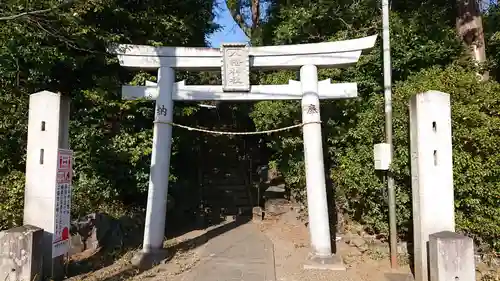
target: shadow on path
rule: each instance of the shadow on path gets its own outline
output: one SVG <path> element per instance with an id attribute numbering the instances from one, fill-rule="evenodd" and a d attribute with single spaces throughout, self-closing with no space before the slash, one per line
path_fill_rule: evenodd
<path id="1" fill-rule="evenodd" d="M 207 231 L 203 234 L 194 238 L 186 240 L 174 245 L 165 248 L 168 253 L 167 258 L 162 263 L 166 263 L 170 261 L 177 253 L 182 252 L 188 251 L 199 247 L 205 244 L 212 239 L 216 237 L 226 233 L 247 223 L 251 221 L 251 217 L 237 217 L 234 221 L 215 227 L 209 227 Z M 136 276 L 152 268 L 145 268 L 139 269 L 132 266 L 129 266 L 118 272 L 117 273 L 102 280 L 103 281 L 122 280 Z"/>

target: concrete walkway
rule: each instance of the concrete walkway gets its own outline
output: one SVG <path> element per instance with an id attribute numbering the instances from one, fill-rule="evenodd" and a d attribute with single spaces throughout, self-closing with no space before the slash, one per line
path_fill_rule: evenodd
<path id="1" fill-rule="evenodd" d="M 245 224 L 234 223 L 236 227 L 218 235 L 210 239 L 205 246 L 201 254 L 200 263 L 183 276 L 182 281 L 275 281 L 275 269 L 273 244 L 258 228 L 255 224 L 249 222 Z"/>

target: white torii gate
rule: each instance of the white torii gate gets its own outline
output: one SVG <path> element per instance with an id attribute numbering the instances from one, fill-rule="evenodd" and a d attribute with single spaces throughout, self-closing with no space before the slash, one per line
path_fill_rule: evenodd
<path id="1" fill-rule="evenodd" d="M 377 35 L 367 37 L 334 42 L 262 47 L 249 47 L 244 44 L 224 44 L 219 48 L 157 47 L 125 44 L 112 47 L 108 51 L 117 55 L 121 65 L 129 68 L 158 69 L 158 84 L 149 83 L 145 86 L 123 86 L 122 95 L 124 99 L 148 98 L 156 101 L 152 154 L 143 247 L 142 251 L 134 260 L 136 265 L 153 262 L 162 257 L 171 149 L 173 111 L 173 101 L 229 100 L 234 101 L 302 99 L 303 134 L 309 223 L 311 246 L 311 262 L 326 266 L 332 263 L 332 253 L 326 194 L 324 166 L 319 106 L 319 99 L 336 99 L 353 98 L 357 96 L 357 83 L 331 84 L 330 79 L 317 82 L 317 67 L 344 67 L 355 64 L 363 52 L 374 47 Z M 249 85 L 249 69 L 300 69 L 300 82 L 291 80 L 286 85 Z M 176 82 L 174 70 L 222 70 L 222 86 L 210 86 L 185 85 L 184 81 Z"/>

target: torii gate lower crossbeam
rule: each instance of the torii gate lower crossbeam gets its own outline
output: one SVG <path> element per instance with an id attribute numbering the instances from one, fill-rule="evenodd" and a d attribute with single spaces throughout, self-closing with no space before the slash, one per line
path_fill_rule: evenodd
<path id="1" fill-rule="evenodd" d="M 332 253 L 330 230 L 328 215 L 321 131 L 319 99 L 339 99 L 356 97 L 357 93 L 356 83 L 331 84 L 329 80 L 318 81 L 317 66 L 346 66 L 357 62 L 363 50 L 368 50 L 374 46 L 376 36 L 335 42 L 271 47 L 238 47 L 219 50 L 206 48 L 177 48 L 122 45 L 110 51 L 118 55 L 121 64 L 128 67 L 159 68 L 157 86 L 150 85 L 145 87 L 124 86 L 122 95 L 126 100 L 143 97 L 156 100 L 155 117 L 153 132 L 153 146 L 143 247 L 142 252 L 133 259 L 135 265 L 157 263 L 163 257 L 163 248 L 172 134 L 173 108 L 173 100 L 268 100 L 301 99 L 303 126 L 304 155 L 306 170 L 307 197 L 311 246 L 311 255 L 305 268 L 346 269 L 341 264 L 341 259 Z M 288 85 L 272 85 L 250 86 L 248 74 L 250 65 L 259 68 L 289 68 L 300 67 L 300 81 L 290 81 Z M 174 69 L 213 69 L 222 58 L 223 86 L 188 86 L 181 82 L 175 83 Z"/>

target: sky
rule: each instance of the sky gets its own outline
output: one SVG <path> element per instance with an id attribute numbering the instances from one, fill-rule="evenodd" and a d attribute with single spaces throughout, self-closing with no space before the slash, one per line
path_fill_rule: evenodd
<path id="1" fill-rule="evenodd" d="M 222 26 L 220 30 L 212 34 L 207 38 L 211 46 L 211 47 L 220 48 L 221 43 L 248 42 L 249 40 L 248 38 L 235 22 L 230 14 L 229 10 L 227 9 L 226 0 L 217 0 L 218 5 L 215 6 L 217 16 L 215 20 L 218 24 Z M 487 8 L 489 4 L 497 3 L 498 0 L 481 0 L 482 6 L 483 9 Z M 265 12 L 266 7 L 262 7 L 260 11 Z"/>
<path id="2" fill-rule="evenodd" d="M 219 48 L 221 43 L 231 43 L 240 42 L 245 43 L 249 41 L 248 37 L 244 33 L 235 22 L 230 14 L 230 13 L 224 0 L 218 0 L 218 9 L 216 6 L 217 11 L 216 12 L 217 16 L 215 20 L 217 24 L 221 25 L 222 27 L 220 30 L 212 34 L 208 38 L 211 47 Z"/>

